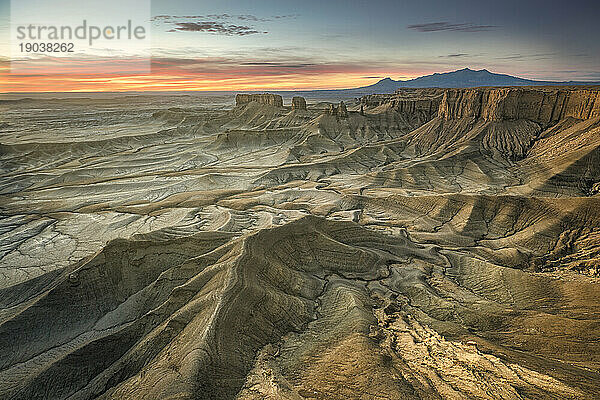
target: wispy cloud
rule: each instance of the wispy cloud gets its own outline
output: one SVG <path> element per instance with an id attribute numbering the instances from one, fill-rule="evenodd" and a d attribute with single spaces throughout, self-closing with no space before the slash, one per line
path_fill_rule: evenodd
<path id="1" fill-rule="evenodd" d="M 263 31 L 259 31 L 252 27 L 241 25 L 225 24 L 214 21 L 206 21 L 202 22 L 175 22 L 173 28 L 167 31 L 170 32 L 202 32 L 232 36 L 234 35 L 239 36 L 244 36 L 253 34 L 268 33 Z"/>
<path id="2" fill-rule="evenodd" d="M 312 76 L 330 73 L 343 73 L 350 72 L 354 73 L 364 70 L 365 65 L 358 63 L 343 63 L 311 62 L 311 60 L 283 60 L 274 62 L 248 59 L 242 59 L 234 57 L 185 58 L 171 57 L 153 57 L 152 62 L 152 71 L 156 74 L 167 73 L 201 75 L 206 78 L 222 75 L 227 76 L 272 76 L 279 75 Z"/>
<path id="3" fill-rule="evenodd" d="M 221 14 L 191 15 L 157 15 L 151 18 L 152 22 L 159 25 L 165 25 L 168 27 L 167 32 L 203 32 L 213 34 L 233 36 L 243 36 L 255 34 L 268 33 L 267 31 L 253 26 L 243 25 L 236 23 L 236 21 L 243 21 L 249 23 L 264 23 L 279 20 L 298 17 L 298 14 L 281 15 L 277 15 L 266 17 L 260 17 L 249 14 L 236 15 L 225 13 Z"/>
<path id="4" fill-rule="evenodd" d="M 276 68 L 280 67 L 285 68 L 303 68 L 310 67 L 316 65 L 313 63 L 299 63 L 295 64 L 275 62 L 244 62 L 239 65 L 250 66 L 271 67 Z"/>
<path id="5" fill-rule="evenodd" d="M 511 60 L 515 61 L 522 60 L 541 60 L 548 59 L 556 55 L 558 53 L 536 53 L 534 54 L 514 54 L 498 57 L 496 57 L 496 59 L 503 60 Z"/>
<path id="6" fill-rule="evenodd" d="M 248 14 L 244 14 L 242 15 L 236 15 L 237 19 L 244 21 L 265 22 L 266 22 L 283 19 L 293 19 L 298 17 L 299 15 L 298 14 L 280 15 L 276 15 L 268 17 L 259 17 L 252 15 Z"/>
<path id="7" fill-rule="evenodd" d="M 167 22 L 171 22 L 183 19 L 190 20 L 200 19 L 201 20 L 231 20 L 235 19 L 243 21 L 260 22 L 266 22 L 283 19 L 292 19 L 297 18 L 300 14 L 274 15 L 266 17 L 261 17 L 250 14 L 232 14 L 224 13 L 222 14 L 189 15 L 157 15 L 152 17 L 151 20 L 155 22 L 165 21 Z"/>
<path id="8" fill-rule="evenodd" d="M 267 18 L 263 18 L 248 14 L 244 15 L 239 15 L 238 14 L 237 19 L 244 21 L 262 22 L 266 22 L 271 20 Z"/>
<path id="9" fill-rule="evenodd" d="M 409 25 L 408 28 L 419 32 L 428 32 L 449 31 L 470 32 L 474 32 L 489 31 L 497 28 L 497 26 L 491 25 L 480 25 L 469 23 L 452 24 L 448 22 L 442 21 L 444 22 L 438 22 L 421 24 L 417 24 Z"/>
<path id="10" fill-rule="evenodd" d="M 468 56 L 470 54 L 464 53 L 456 53 L 454 54 L 442 55 L 438 57 L 445 58 L 456 58 Z"/>
<path id="11" fill-rule="evenodd" d="M 206 15 L 157 15 L 152 17 L 150 21 L 157 22 L 172 22 L 184 19 L 187 20 L 201 19 L 210 20 L 221 20 L 230 19 L 234 17 L 229 14 L 208 14 Z"/>

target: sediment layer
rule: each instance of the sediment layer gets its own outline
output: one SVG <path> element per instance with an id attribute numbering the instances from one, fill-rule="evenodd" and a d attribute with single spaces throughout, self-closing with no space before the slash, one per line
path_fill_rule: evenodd
<path id="1" fill-rule="evenodd" d="M 251 102 L 256 102 L 260 104 L 266 104 L 278 107 L 283 107 L 283 98 L 279 95 L 264 93 L 266 94 L 236 94 L 236 105 L 238 106 L 250 103 Z"/>
<path id="2" fill-rule="evenodd" d="M 439 108 L 438 116 L 447 119 L 453 119 L 467 117 L 482 118 L 488 121 L 527 119 L 547 126 L 565 118 L 587 119 L 600 116 L 600 89 L 538 88 L 477 88 L 475 89 L 449 89 L 445 91 Z"/>

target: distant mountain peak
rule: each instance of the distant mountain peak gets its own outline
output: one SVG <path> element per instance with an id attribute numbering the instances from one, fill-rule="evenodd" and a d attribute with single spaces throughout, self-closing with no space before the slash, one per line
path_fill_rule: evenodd
<path id="1" fill-rule="evenodd" d="M 487 69 L 483 69 L 477 70 L 466 67 L 465 68 L 450 72 L 448 72 L 448 74 L 457 73 L 457 72 L 474 73 L 490 73 Z"/>
<path id="2" fill-rule="evenodd" d="M 372 85 L 359 88 L 353 90 L 362 90 L 372 93 L 391 93 L 400 88 L 430 88 L 434 87 L 443 88 L 459 88 L 489 86 L 507 87 L 508 86 L 532 86 L 555 85 L 569 85 L 600 84 L 597 82 L 564 82 L 538 81 L 516 77 L 504 74 L 493 73 L 486 69 L 474 70 L 467 67 L 453 71 L 441 73 L 435 73 L 408 80 L 400 80 L 396 81 L 387 77 Z"/>

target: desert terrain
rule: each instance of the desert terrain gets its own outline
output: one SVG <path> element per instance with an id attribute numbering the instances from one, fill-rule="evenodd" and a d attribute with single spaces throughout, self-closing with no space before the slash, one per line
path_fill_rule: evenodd
<path id="1" fill-rule="evenodd" d="M 600 88 L 591 86 L 445 89 L 401 89 L 390 95 L 371 95 L 339 102 L 284 98 L 274 94 L 240 94 L 234 99 L 178 96 L 3 100 L 0 104 L 0 398 L 5 399 L 527 399 L 596 399 L 600 392 Z"/>

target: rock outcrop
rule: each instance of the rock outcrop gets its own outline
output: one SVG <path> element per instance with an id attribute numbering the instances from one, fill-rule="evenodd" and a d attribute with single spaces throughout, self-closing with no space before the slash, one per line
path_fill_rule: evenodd
<path id="1" fill-rule="evenodd" d="M 343 117 L 347 117 L 348 115 L 348 111 L 344 102 L 342 101 L 341 101 L 337 109 L 338 116 Z"/>
<path id="2" fill-rule="evenodd" d="M 423 115 L 430 119 L 437 116 L 440 106 L 444 90 L 440 89 L 401 89 L 390 95 L 379 95 L 379 94 L 363 96 L 360 100 L 361 106 L 371 109 L 382 106 L 409 116 L 414 115 Z"/>
<path id="3" fill-rule="evenodd" d="M 566 118 L 587 119 L 600 116 L 600 88 L 595 87 L 581 88 L 561 87 L 512 87 L 506 88 L 431 89 L 402 89 L 391 95 L 368 95 L 360 98 L 360 104 L 369 110 L 378 107 L 385 107 L 407 115 L 424 114 L 432 118 L 437 116 L 447 120 L 463 118 L 483 119 L 487 121 L 496 121 L 525 119 L 538 123 L 543 126 L 548 126 Z"/>
<path id="4" fill-rule="evenodd" d="M 327 110 L 326 109 L 327 114 L 337 116 L 344 118 L 348 117 L 348 111 L 346 106 L 344 102 L 340 101 L 339 105 L 337 107 L 333 104 L 330 104 Z"/>
<path id="5" fill-rule="evenodd" d="M 566 118 L 587 119 L 600 115 L 600 89 L 594 88 L 589 89 L 555 88 L 476 88 L 472 89 L 449 89 L 445 91 L 439 108 L 438 116 L 447 120 L 467 117 L 474 118 L 481 118 L 488 121 L 493 121 L 527 119 L 545 126 Z"/>
<path id="6" fill-rule="evenodd" d="M 256 102 L 262 104 L 266 104 L 278 107 L 283 107 L 283 98 L 279 95 L 266 93 L 264 94 L 236 94 L 236 106 L 244 105 L 252 102 Z"/>
<path id="7" fill-rule="evenodd" d="M 292 99 L 292 110 L 305 110 L 307 109 L 306 100 L 302 97 L 298 96 L 294 96 Z"/>
<path id="8" fill-rule="evenodd" d="M 392 107 L 398 111 L 404 113 L 409 113 L 424 112 L 433 115 L 438 109 L 441 102 L 441 98 L 421 99 L 405 99 L 397 97 L 396 98 L 392 98 L 390 102 Z"/>

